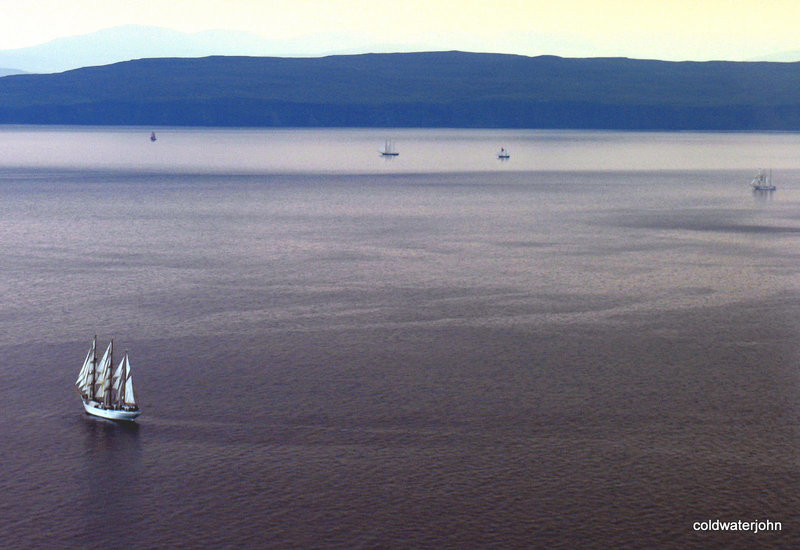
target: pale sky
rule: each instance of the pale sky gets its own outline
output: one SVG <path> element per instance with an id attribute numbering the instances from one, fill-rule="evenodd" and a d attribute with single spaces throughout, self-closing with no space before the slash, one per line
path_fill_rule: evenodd
<path id="1" fill-rule="evenodd" d="M 59 37 L 78 35 L 124 24 L 151 25 L 189 32 L 217 29 L 249 31 L 271 39 L 293 39 L 314 35 L 351 36 L 354 42 L 395 46 L 398 52 L 414 49 L 454 49 L 532 55 L 551 54 L 576 57 L 615 56 L 677 60 L 750 59 L 770 54 L 800 49 L 800 0 L 512 0 L 492 1 L 460 0 L 395 0 L 391 1 L 331 0 L 27 0 L 1 0 L 0 50 L 37 45 Z"/>

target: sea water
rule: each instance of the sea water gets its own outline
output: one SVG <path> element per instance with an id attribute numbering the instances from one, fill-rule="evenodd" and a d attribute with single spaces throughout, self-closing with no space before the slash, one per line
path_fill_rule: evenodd
<path id="1" fill-rule="evenodd" d="M 793 546 L 800 542 L 798 442 L 800 331 L 800 134 L 651 133 L 429 130 L 227 130 L 156 128 L 157 142 L 149 142 L 150 128 L 7 127 L 0 131 L 0 435 L 3 441 L 0 516 L 3 548 L 140 547 L 232 548 L 725 547 Z M 129 350 L 142 416 L 132 425 L 87 417 L 72 386 L 95 333 L 102 347 L 113 336 L 116 351 Z M 780 532 L 700 530 L 696 523 L 716 521 L 780 521 Z M 776 192 L 754 195 L 747 184 L 759 168 L 772 169 Z M 386 160 L 377 153 L 388 138 L 401 155 Z M 501 146 L 511 151 L 508 162 L 495 158 Z"/>

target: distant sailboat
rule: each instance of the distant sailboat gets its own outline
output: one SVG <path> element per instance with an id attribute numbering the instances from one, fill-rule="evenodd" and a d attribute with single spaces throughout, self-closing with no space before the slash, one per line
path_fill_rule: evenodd
<path id="1" fill-rule="evenodd" d="M 501 147 L 497 154 L 497 158 L 505 160 L 510 158 L 510 154 L 508 150 L 507 150 L 503 147 Z"/>
<path id="2" fill-rule="evenodd" d="M 153 142 L 155 142 L 157 139 L 155 132 L 151 132 L 150 140 Z"/>
<path id="3" fill-rule="evenodd" d="M 132 421 L 142 413 L 136 402 L 130 364 L 127 351 L 113 373 L 113 339 L 109 344 L 99 363 L 97 357 L 97 340 L 96 335 L 75 383 L 78 392 L 81 396 L 84 408 L 87 414 L 114 420 L 123 420 Z"/>
<path id="4" fill-rule="evenodd" d="M 394 143 L 390 140 L 386 140 L 384 148 L 380 150 L 381 155 L 383 156 L 392 157 L 397 156 L 400 154 L 395 150 Z"/>
<path id="5" fill-rule="evenodd" d="M 751 185 L 754 191 L 775 191 L 776 187 L 772 183 L 771 169 L 768 175 L 765 170 L 761 169 L 751 182 Z"/>

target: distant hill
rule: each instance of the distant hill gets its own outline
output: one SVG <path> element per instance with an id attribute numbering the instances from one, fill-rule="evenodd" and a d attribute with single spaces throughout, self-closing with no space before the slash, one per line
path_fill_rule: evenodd
<path id="1" fill-rule="evenodd" d="M 27 73 L 52 73 L 90 66 L 103 65 L 135 59 L 169 57 L 201 57 L 213 55 L 237 56 L 305 56 L 320 52 L 337 53 L 349 53 L 363 50 L 364 44 L 356 38 L 334 34 L 310 35 L 288 40 L 276 40 L 241 31 L 213 30 L 191 33 L 186 33 L 166 28 L 140 25 L 125 25 L 101 30 L 87 34 L 60 38 L 39 45 L 9 50 L 0 50 L 0 67 L 12 67 Z M 333 43 L 337 45 L 335 50 L 331 49 Z"/>
<path id="2" fill-rule="evenodd" d="M 23 74 L 26 72 L 18 69 L 2 68 L 0 68 L 0 77 L 9 75 L 18 74 Z"/>
<path id="3" fill-rule="evenodd" d="M 794 62 L 800 60 L 800 50 L 792 50 L 788 51 L 776 52 L 769 54 L 765 54 L 751 60 L 753 61 L 784 62 Z"/>
<path id="4" fill-rule="evenodd" d="M 0 78 L 0 123 L 233 126 L 568 128 L 756 130 L 800 130 L 800 63 L 670 62 L 613 58 L 576 59 L 454 52 L 374 54 L 309 58 L 212 57 L 193 59 L 145 59 L 45 75 L 17 75 Z"/>

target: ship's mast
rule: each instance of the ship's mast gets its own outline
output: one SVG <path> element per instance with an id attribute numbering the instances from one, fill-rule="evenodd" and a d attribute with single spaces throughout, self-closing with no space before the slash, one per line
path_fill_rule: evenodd
<path id="1" fill-rule="evenodd" d="M 94 400 L 95 398 L 94 388 L 96 380 L 97 351 L 97 337 L 95 334 L 93 342 L 93 353 L 91 373 L 91 383 L 89 389 L 88 397 L 90 401 Z"/>
<path id="2" fill-rule="evenodd" d="M 122 380 L 118 397 L 118 402 L 119 408 L 123 408 L 123 404 L 125 404 L 124 398 L 126 389 L 127 381 L 127 373 L 128 363 L 127 356 L 128 352 L 126 349 L 124 356 L 122 366 L 122 373 L 121 371 Z"/>
<path id="3" fill-rule="evenodd" d="M 110 343 L 110 353 L 108 366 L 108 370 L 104 378 L 103 399 L 103 403 L 105 408 L 111 407 L 111 387 L 113 368 L 113 337 Z"/>

